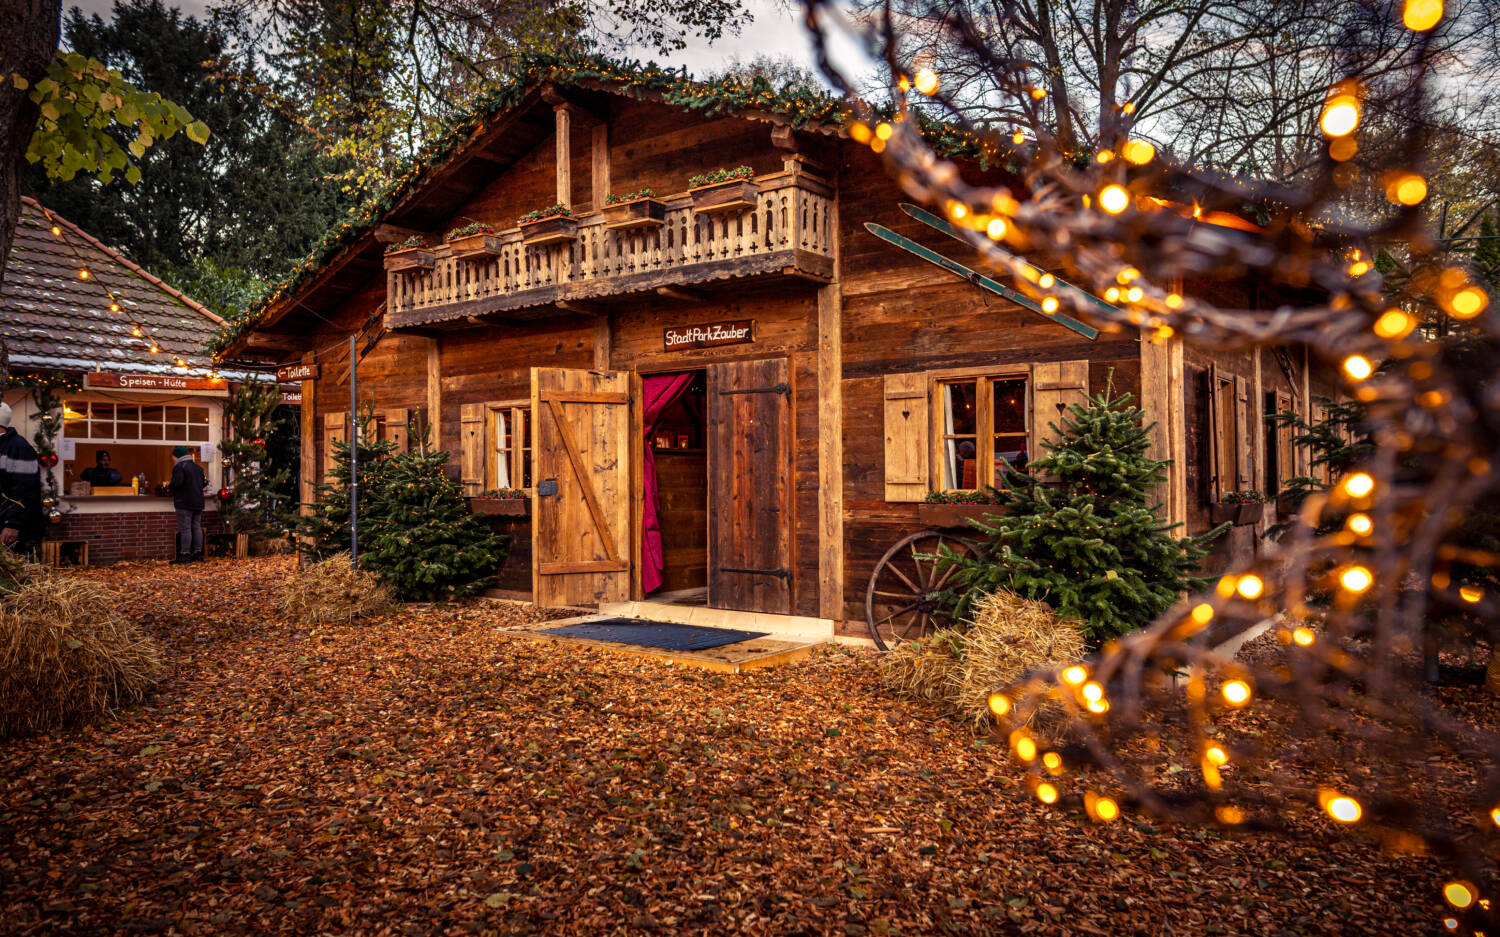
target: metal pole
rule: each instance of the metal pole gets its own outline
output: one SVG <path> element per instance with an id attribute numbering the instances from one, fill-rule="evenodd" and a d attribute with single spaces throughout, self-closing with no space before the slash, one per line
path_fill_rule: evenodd
<path id="1" fill-rule="evenodd" d="M 358 449 L 360 429 L 357 413 L 357 335 L 352 333 L 349 338 L 350 376 L 350 407 L 349 424 L 351 431 L 349 435 L 350 445 L 350 513 L 351 563 L 357 570 L 358 562 Z"/>

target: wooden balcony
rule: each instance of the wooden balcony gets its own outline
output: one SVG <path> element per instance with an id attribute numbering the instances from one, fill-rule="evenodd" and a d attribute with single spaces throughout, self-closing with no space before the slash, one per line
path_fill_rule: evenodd
<path id="1" fill-rule="evenodd" d="M 787 170 L 757 177 L 758 192 L 753 210 L 695 212 L 692 195 L 686 192 L 663 198 L 666 214 L 660 226 L 620 230 L 606 228 L 603 214 L 595 211 L 578 217 L 577 238 L 567 243 L 525 246 L 519 228 L 498 233 L 498 254 L 480 259 L 458 259 L 445 246 L 435 247 L 435 266 L 387 272 L 386 326 L 396 330 L 489 316 L 499 319 L 531 319 L 553 314 L 548 307 L 649 293 L 660 287 L 681 286 L 770 275 L 790 275 L 821 282 L 830 281 L 833 271 L 833 193 L 830 185 L 789 159 Z"/>

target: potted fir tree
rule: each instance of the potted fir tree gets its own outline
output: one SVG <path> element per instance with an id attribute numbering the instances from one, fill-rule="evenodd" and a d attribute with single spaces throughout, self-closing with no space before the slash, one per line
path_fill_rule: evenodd
<path id="1" fill-rule="evenodd" d="M 567 242 L 575 239 L 577 235 L 577 220 L 573 215 L 571 209 L 561 204 L 556 204 L 529 212 L 518 219 L 523 245 L 536 246 Z"/>
<path id="2" fill-rule="evenodd" d="M 606 197 L 603 212 L 606 228 L 614 230 L 625 230 L 646 227 L 660 227 L 664 222 L 665 205 L 661 200 L 654 198 L 654 191 L 649 187 L 625 194 L 612 194 Z"/>
<path id="3" fill-rule="evenodd" d="M 688 180 L 689 192 L 693 199 L 694 210 L 701 213 L 712 213 L 741 211 L 755 207 L 760 187 L 753 181 L 754 172 L 751 167 L 743 165 L 732 169 L 720 168 L 708 173 L 693 176 Z"/>
<path id="4" fill-rule="evenodd" d="M 493 227 L 480 221 L 471 223 L 452 230 L 447 233 L 445 240 L 453 257 L 460 260 L 484 260 L 500 254 L 501 243 Z"/>
<path id="5" fill-rule="evenodd" d="M 421 235 L 414 235 L 402 242 L 389 245 L 386 249 L 384 259 L 385 270 L 398 271 L 422 269 L 432 269 L 435 265 L 435 254 Z"/>

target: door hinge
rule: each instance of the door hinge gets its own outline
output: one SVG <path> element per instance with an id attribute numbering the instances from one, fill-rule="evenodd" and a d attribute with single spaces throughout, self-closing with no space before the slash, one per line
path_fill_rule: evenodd
<path id="1" fill-rule="evenodd" d="M 718 393 L 723 395 L 769 393 L 776 393 L 785 396 L 789 396 L 790 388 L 785 382 L 770 386 L 762 387 L 727 389 L 718 390 Z"/>
<path id="2" fill-rule="evenodd" d="M 771 576 L 789 581 L 791 573 L 785 568 L 771 569 L 738 568 L 726 567 L 718 567 L 720 572 Z"/>

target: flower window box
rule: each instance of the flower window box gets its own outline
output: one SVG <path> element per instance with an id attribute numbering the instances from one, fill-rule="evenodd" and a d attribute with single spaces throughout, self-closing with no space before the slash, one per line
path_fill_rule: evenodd
<path id="1" fill-rule="evenodd" d="M 434 268 L 436 260 L 434 251 L 423 243 L 416 245 L 401 245 L 392 250 L 388 250 L 384 256 L 384 266 L 387 271 L 404 271 L 425 270 Z"/>
<path id="2" fill-rule="evenodd" d="M 526 246 L 541 246 L 574 241 L 577 236 L 577 220 L 569 209 L 562 205 L 558 204 L 523 215 L 518 221 L 522 242 Z"/>
<path id="3" fill-rule="evenodd" d="M 659 227 L 664 223 L 665 213 L 665 203 L 648 195 L 620 200 L 606 205 L 603 210 L 605 227 L 612 230 L 627 230 L 650 227 Z"/>
<path id="4" fill-rule="evenodd" d="M 501 250 L 501 242 L 491 227 L 483 224 L 475 223 L 449 232 L 446 239 L 451 255 L 457 260 L 487 260 L 500 254 Z"/>
<path id="5" fill-rule="evenodd" d="M 690 178 L 688 184 L 695 212 L 707 214 L 735 212 L 752 209 L 756 206 L 759 188 L 753 179 L 753 170 L 746 165 L 729 170 L 722 169 Z"/>

